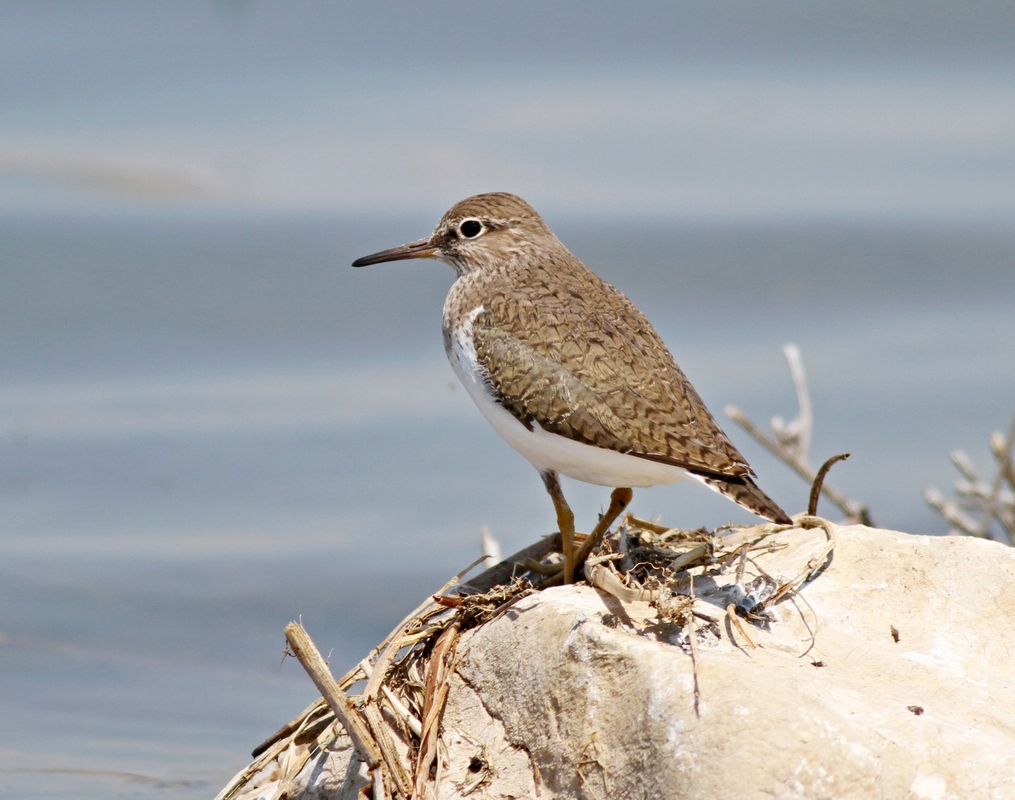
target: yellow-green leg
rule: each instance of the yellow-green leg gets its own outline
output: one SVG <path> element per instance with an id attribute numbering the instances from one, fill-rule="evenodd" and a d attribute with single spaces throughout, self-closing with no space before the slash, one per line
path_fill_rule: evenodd
<path id="1" fill-rule="evenodd" d="M 575 556 L 575 567 L 579 568 L 613 523 L 630 503 L 633 497 L 633 492 L 631 488 L 622 487 L 616 489 L 612 492 L 610 505 L 591 533 L 585 540 Z"/>
<path id="2" fill-rule="evenodd" d="M 564 563 L 564 582 L 569 584 L 574 582 L 575 562 L 574 539 L 574 516 L 563 495 L 556 471 L 541 472 L 544 484 L 553 502 L 557 516 L 558 528 L 561 534 Z"/>

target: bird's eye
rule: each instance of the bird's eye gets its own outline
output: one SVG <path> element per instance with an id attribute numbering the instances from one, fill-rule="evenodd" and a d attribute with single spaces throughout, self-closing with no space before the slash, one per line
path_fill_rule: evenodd
<path id="1" fill-rule="evenodd" d="M 474 238 L 480 235 L 484 231 L 484 226 L 479 220 L 470 218 L 461 222 L 459 226 L 459 231 L 464 238 Z"/>

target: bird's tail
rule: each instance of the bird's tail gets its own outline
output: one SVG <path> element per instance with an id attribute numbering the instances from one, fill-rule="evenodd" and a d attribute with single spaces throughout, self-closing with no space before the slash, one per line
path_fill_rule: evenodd
<path id="1" fill-rule="evenodd" d="M 779 524 L 794 524 L 788 514 L 760 489 L 751 479 L 746 477 L 738 480 L 726 480 L 710 476 L 693 475 L 714 490 L 731 499 L 743 507 L 756 514 Z"/>

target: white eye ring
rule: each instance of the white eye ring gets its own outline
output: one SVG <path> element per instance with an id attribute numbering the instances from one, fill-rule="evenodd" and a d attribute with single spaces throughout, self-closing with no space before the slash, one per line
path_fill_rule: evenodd
<path id="1" fill-rule="evenodd" d="M 463 239 L 474 239 L 484 233 L 486 229 L 482 222 L 475 218 L 468 218 L 459 222 L 458 230 Z"/>

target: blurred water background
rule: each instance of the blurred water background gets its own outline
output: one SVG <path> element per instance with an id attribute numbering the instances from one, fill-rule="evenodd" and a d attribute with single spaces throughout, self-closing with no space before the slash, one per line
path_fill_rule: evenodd
<path id="1" fill-rule="evenodd" d="M 1010 3 L 865 3 L 821 10 L 807 3 L 646 4 L 640 14 L 606 4 L 505 4 L 501 6 L 207 2 L 0 4 L 0 795 L 7 797 L 211 797 L 246 760 L 250 749 L 316 697 L 298 664 L 282 661 L 283 624 L 300 616 L 338 674 L 354 664 L 417 602 L 477 556 L 482 525 L 511 553 L 555 527 L 551 506 L 533 469 L 495 436 L 458 386 L 441 350 L 440 309 L 453 273 L 435 261 L 349 269 L 352 258 L 426 235 L 448 205 L 476 191 L 510 190 L 531 201 L 569 248 L 641 306 L 774 497 L 793 514 L 805 508 L 807 488 L 722 415 L 733 402 L 759 422 L 797 412 L 780 346 L 791 340 L 802 348 L 815 408 L 814 460 L 850 450 L 829 480 L 868 505 L 879 526 L 941 535 L 947 526 L 923 504 L 923 489 L 953 483 L 948 451 L 960 446 L 986 466 L 988 433 L 1006 426 L 1015 403 L 1015 92 Z M 734 505 L 690 485 L 636 492 L 635 511 L 686 527 L 751 520 Z M 586 528 L 607 499 L 607 490 L 568 482 L 564 489 Z"/>

